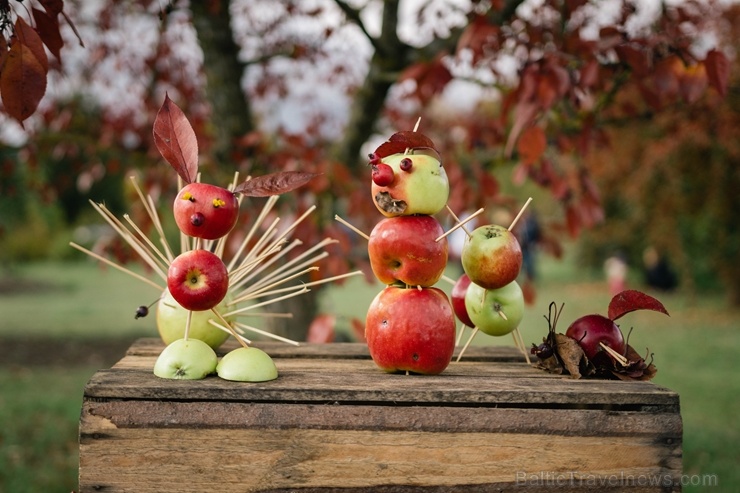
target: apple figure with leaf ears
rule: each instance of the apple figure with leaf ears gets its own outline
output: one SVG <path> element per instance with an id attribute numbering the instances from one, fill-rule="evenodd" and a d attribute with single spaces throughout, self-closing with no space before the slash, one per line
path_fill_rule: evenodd
<path id="1" fill-rule="evenodd" d="M 201 240 L 215 240 L 228 234 L 236 224 L 239 212 L 238 196 L 263 197 L 285 193 L 300 187 L 313 178 L 315 174 L 295 171 L 279 172 L 247 179 L 230 190 L 219 186 L 196 182 L 198 174 L 198 146 L 195 132 L 181 109 L 167 96 L 154 121 L 153 133 L 154 141 L 161 155 L 173 168 L 185 184 L 178 194 L 173 205 L 173 214 L 178 227 L 185 234 L 197 239 L 195 249 L 182 253 L 171 262 L 167 275 L 168 292 L 176 302 L 188 311 L 212 311 L 216 318 L 233 331 L 232 326 L 214 309 L 225 297 L 229 287 L 228 271 L 220 257 L 200 246 Z M 188 344 L 188 323 L 185 324 L 183 338 L 170 343 L 160 356 L 163 360 L 155 364 L 157 377 L 199 379 L 216 370 L 215 353 L 207 344 Z M 254 359 L 251 352 L 240 352 L 218 367 L 231 379 L 254 381 L 254 375 L 243 375 L 245 368 L 254 368 L 254 361 L 260 361 L 271 368 L 262 374 L 275 378 L 269 358 Z M 239 356 L 249 354 L 250 364 L 241 364 Z M 158 319 L 158 323 L 167 323 L 165 313 Z M 236 333 L 232 332 L 239 342 L 247 346 Z M 208 363 L 202 361 L 206 352 Z"/>

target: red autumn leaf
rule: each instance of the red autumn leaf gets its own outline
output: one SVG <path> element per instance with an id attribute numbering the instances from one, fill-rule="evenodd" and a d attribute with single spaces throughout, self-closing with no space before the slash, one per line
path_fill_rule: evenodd
<path id="1" fill-rule="evenodd" d="M 573 204 L 569 204 L 566 208 L 566 225 L 571 238 L 577 238 L 581 228 L 581 221 L 579 212 Z"/>
<path id="2" fill-rule="evenodd" d="M 730 69 L 728 59 L 721 51 L 716 50 L 712 50 L 707 53 L 704 63 L 710 87 L 713 87 L 722 97 L 726 96 Z"/>
<path id="3" fill-rule="evenodd" d="M 647 52 L 639 47 L 626 44 L 623 44 L 616 47 L 615 50 L 620 60 L 631 68 L 634 74 L 639 77 L 643 77 L 647 75 L 649 71 L 649 60 Z"/>
<path id="4" fill-rule="evenodd" d="M 529 101 L 520 101 L 517 105 L 514 111 L 514 122 L 511 129 L 506 143 L 504 152 L 506 157 L 510 157 L 513 151 L 515 145 L 523 129 L 534 120 L 540 108 L 537 102 Z"/>
<path id="5" fill-rule="evenodd" d="M 683 74 L 679 80 L 679 87 L 681 95 L 685 101 L 691 104 L 699 100 L 704 93 L 708 85 L 708 79 L 704 64 L 698 64 L 687 67 Z"/>
<path id="6" fill-rule="evenodd" d="M 542 128 L 536 125 L 529 127 L 523 131 L 517 143 L 517 150 L 522 162 L 526 164 L 533 164 L 538 161 L 546 149 L 547 144 L 545 134 Z"/>
<path id="7" fill-rule="evenodd" d="M 8 45 L 7 41 L 4 36 L 0 35 L 0 72 L 1 74 L 6 59 L 8 55 Z"/>
<path id="8" fill-rule="evenodd" d="M 61 13 L 63 9 L 63 0 L 39 0 L 40 4 L 43 6 L 47 13 L 51 16 L 55 16 Z"/>
<path id="9" fill-rule="evenodd" d="M 329 343 L 334 341 L 335 335 L 336 316 L 325 314 L 319 314 L 310 324 L 307 335 L 307 342 L 312 343 Z"/>
<path id="10" fill-rule="evenodd" d="M 45 72 L 48 71 L 48 59 L 43 45 L 43 41 L 36 30 L 25 22 L 22 17 L 18 17 L 14 27 L 14 33 L 18 41 L 29 48 L 31 52 L 44 69 Z"/>
<path id="11" fill-rule="evenodd" d="M 16 40 L 12 44 L 5 61 L 0 79 L 0 92 L 5 109 L 8 114 L 22 124 L 23 120 L 33 114 L 45 93 L 47 81 L 46 76 L 46 70 L 36 58 L 28 46 Z"/>
<path id="12" fill-rule="evenodd" d="M 163 158 L 172 166 L 185 183 L 193 183 L 196 179 L 198 168 L 198 145 L 195 133 L 187 118 L 180 108 L 166 95 L 164 103 L 156 115 L 153 130 L 154 142 Z"/>
<path id="13" fill-rule="evenodd" d="M 366 342 L 365 333 L 365 326 L 364 322 L 357 318 L 353 317 L 351 320 L 351 324 L 353 329 L 353 332 L 357 340 L 361 342 Z"/>
<path id="14" fill-rule="evenodd" d="M 651 296 L 636 290 L 626 290 L 619 293 L 613 297 L 609 304 L 608 311 L 608 318 L 615 321 L 624 315 L 633 311 L 640 310 L 652 310 L 669 315 L 666 309 L 660 301 Z"/>
<path id="15" fill-rule="evenodd" d="M 375 156 L 381 159 L 391 155 L 405 152 L 408 148 L 410 150 L 421 149 L 428 149 L 438 153 L 432 140 L 427 137 L 423 134 L 419 132 L 409 131 L 401 131 L 392 135 L 389 140 L 380 145 L 375 151 Z"/>
<path id="16" fill-rule="evenodd" d="M 285 193 L 293 190 L 307 183 L 318 174 L 295 171 L 286 171 L 284 172 L 278 172 L 248 179 L 237 186 L 234 190 L 235 193 L 240 193 L 246 196 L 257 197 L 263 197 Z"/>
<path id="17" fill-rule="evenodd" d="M 45 12 L 35 8 L 32 9 L 33 16 L 37 26 L 39 36 L 52 54 L 60 61 L 60 52 L 63 45 L 63 40 L 60 33 L 58 22 L 55 17 L 50 16 Z"/>
<path id="18" fill-rule="evenodd" d="M 500 28 L 490 23 L 485 15 L 477 15 L 473 21 L 469 23 L 459 38 L 456 50 L 459 52 L 463 50 L 470 50 L 472 54 L 472 58 L 471 63 L 475 64 L 479 60 L 488 52 L 495 52 L 498 48 L 500 43 L 499 38 Z"/>

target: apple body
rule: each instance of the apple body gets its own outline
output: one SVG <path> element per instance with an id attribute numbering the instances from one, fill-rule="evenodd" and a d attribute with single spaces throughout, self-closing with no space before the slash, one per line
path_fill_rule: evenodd
<path id="1" fill-rule="evenodd" d="M 160 378 L 194 380 L 202 379 L 215 371 L 218 361 L 215 351 L 204 342 L 197 339 L 179 339 L 167 345 L 157 358 L 152 372 Z"/>
<path id="2" fill-rule="evenodd" d="M 227 269 L 222 260 L 212 252 L 200 248 L 182 253 L 173 260 L 169 268 L 167 278 L 167 287 L 173 298 L 186 310 L 199 311 L 208 310 L 218 305 L 224 298 L 228 290 L 229 280 Z"/>
<path id="3" fill-rule="evenodd" d="M 469 276 L 464 273 L 458 278 L 451 291 L 451 302 L 455 313 L 458 319 L 464 324 L 471 328 L 475 326 L 475 325 L 470 318 L 465 305 L 465 298 L 468 288 L 471 283 Z"/>
<path id="4" fill-rule="evenodd" d="M 181 189 L 176 198 L 173 205 L 173 212 L 176 223 L 180 230 L 189 236 L 206 239 L 217 239 L 229 233 L 236 224 L 239 212 L 239 204 L 236 194 L 226 189 L 213 185 L 201 183 L 190 183 Z"/>
<path id="5" fill-rule="evenodd" d="M 184 337 L 185 329 L 189 311 L 184 308 L 174 299 L 169 290 L 165 290 L 157 305 L 156 322 L 159 335 L 166 345 Z M 215 349 L 219 347 L 229 338 L 230 334 L 212 325 L 208 321 L 212 319 L 217 322 L 216 317 L 210 310 L 192 312 L 191 323 L 189 333 L 189 338 L 199 339 Z M 228 296 L 213 308 L 221 313 L 225 311 L 225 304 L 228 299 Z M 232 322 L 236 316 L 226 317 L 227 322 Z"/>
<path id="6" fill-rule="evenodd" d="M 566 331 L 565 335 L 572 338 L 578 342 L 589 360 L 596 360 L 607 357 L 612 358 L 603 349 L 599 343 L 603 343 L 621 355 L 626 354 L 626 346 L 622 332 L 616 324 L 610 319 L 604 316 L 596 314 L 590 314 L 579 318 L 572 323 Z"/>
<path id="7" fill-rule="evenodd" d="M 389 155 L 375 167 L 381 171 L 382 180 L 378 178 L 378 172 L 371 184 L 371 193 L 377 209 L 386 217 L 417 214 L 434 215 L 443 209 L 447 202 L 449 194 L 449 181 L 441 162 L 436 157 L 426 154 L 399 154 Z M 388 165 L 392 171 L 392 177 L 387 169 L 380 165 Z"/>
<path id="8" fill-rule="evenodd" d="M 440 374 L 450 362 L 455 346 L 455 317 L 447 295 L 438 288 L 403 288 L 390 286 L 383 289 L 372 302 L 367 313 L 365 328 L 365 335 L 371 357 L 377 366 L 387 372 L 410 372 L 422 374 Z"/>
<path id="9" fill-rule="evenodd" d="M 486 289 L 496 289 L 508 285 L 518 277 L 522 264 L 522 252 L 518 241 L 514 235 L 504 227 L 496 225 L 485 225 L 475 229 L 465 241 L 461 255 L 461 260 L 464 271 L 470 278 L 472 282 Z"/>
<path id="10" fill-rule="evenodd" d="M 382 220 L 372 229 L 368 243 L 368 250 L 371 267 L 376 277 L 386 285 L 401 283 L 412 286 L 428 287 L 434 285 L 441 277 L 447 265 L 448 255 L 448 246 L 447 237 L 435 242 L 435 239 L 444 234 L 443 228 L 434 217 L 426 215 L 390 217 Z"/>
<path id="11" fill-rule="evenodd" d="M 217 365 L 216 370 L 219 377 L 226 380 L 245 382 L 263 382 L 273 380 L 278 377 L 278 371 L 273 361 L 268 354 L 258 348 L 252 347 L 240 347 L 224 355 Z"/>
<path id="12" fill-rule="evenodd" d="M 518 327 L 524 315 L 524 299 L 522 290 L 515 280 L 503 287 L 496 289 L 487 289 L 471 282 L 466 292 L 465 301 L 466 310 L 475 327 L 487 334 L 493 336 L 502 336 L 510 333 Z"/>

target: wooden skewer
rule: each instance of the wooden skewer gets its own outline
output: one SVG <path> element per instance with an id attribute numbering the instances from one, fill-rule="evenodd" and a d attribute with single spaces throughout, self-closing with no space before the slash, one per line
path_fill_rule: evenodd
<path id="1" fill-rule="evenodd" d="M 293 318 L 293 314 L 288 312 L 284 313 L 264 312 L 258 312 L 256 313 L 241 314 L 238 316 L 245 317 L 271 318 Z"/>
<path id="2" fill-rule="evenodd" d="M 237 304 L 252 299 L 265 296 L 279 292 L 281 290 L 269 291 L 274 287 L 313 271 L 318 271 L 320 267 L 312 266 L 280 280 L 266 286 L 258 290 L 244 293 L 240 296 L 235 298 L 227 304 L 232 305 Z"/>
<path id="3" fill-rule="evenodd" d="M 259 329 L 246 324 L 236 322 L 235 324 L 243 329 L 251 331 L 264 336 L 268 337 L 296 346 L 300 346 L 300 343 L 296 341 Z"/>
<path id="4" fill-rule="evenodd" d="M 192 310 L 188 310 L 188 314 L 187 315 L 185 329 L 183 338 L 186 342 L 188 340 L 192 322 L 193 311 Z"/>
<path id="5" fill-rule="evenodd" d="M 168 243 L 159 217 L 156 211 L 156 207 L 151 196 L 147 195 L 145 196 L 138 184 L 137 178 L 133 175 L 129 177 L 132 184 L 155 228 L 159 236 L 160 242 L 165 251 L 169 264 L 174 259 L 174 255 Z"/>
<path id="6" fill-rule="evenodd" d="M 623 366 L 628 366 L 629 362 L 626 357 L 617 352 L 607 345 L 600 341 L 600 346 L 610 355 L 616 360 Z"/>
<path id="7" fill-rule="evenodd" d="M 369 241 L 370 237 L 368 235 L 357 228 L 350 223 L 345 220 L 338 215 L 335 215 L 335 220 L 336 220 L 344 225 L 365 239 Z"/>
<path id="8" fill-rule="evenodd" d="M 269 300 L 242 308 L 231 311 L 223 315 L 226 317 L 239 314 L 260 307 L 267 305 L 306 293 L 310 291 L 309 289 L 304 287 L 302 290 L 294 292 L 284 296 L 277 298 Z"/>
<path id="9" fill-rule="evenodd" d="M 440 279 L 454 286 L 456 283 L 456 281 L 448 276 L 444 275 L 442 275 Z"/>
<path id="10" fill-rule="evenodd" d="M 466 324 L 462 323 L 461 322 L 460 327 L 456 340 L 455 345 L 455 347 L 459 346 L 463 333 L 465 332 Z"/>
<path id="11" fill-rule="evenodd" d="M 231 333 L 238 341 L 243 347 L 248 347 L 248 344 L 240 336 L 235 330 L 233 326 L 224 318 L 226 317 L 222 315 L 213 307 L 211 310 L 221 322 Z"/>
<path id="12" fill-rule="evenodd" d="M 464 353 L 467 349 L 468 348 L 472 341 L 479 331 L 479 330 L 476 326 L 466 343 L 458 355 L 456 362 L 459 362 Z"/>
<path id="13" fill-rule="evenodd" d="M 420 125 L 421 120 L 421 116 L 419 116 L 417 120 L 413 129 L 413 132 L 417 132 Z"/>
<path id="14" fill-rule="evenodd" d="M 456 230 L 463 227 L 465 224 L 484 212 L 484 208 L 480 208 L 480 209 L 468 217 L 464 220 L 458 223 L 442 235 L 435 239 L 435 242 L 437 242 L 444 238 Z"/>
<path id="15" fill-rule="evenodd" d="M 515 332 L 520 344 L 521 349 L 525 357 L 527 364 L 531 364 L 531 361 L 529 355 L 529 351 L 528 351 L 525 343 L 520 331 L 518 327 L 517 327 L 514 332 Z"/>
<path id="16" fill-rule="evenodd" d="M 247 235 L 242 242 L 228 265 L 228 270 L 231 271 L 253 237 L 257 230 L 261 225 L 278 199 L 277 195 L 271 196 L 267 200 Z"/>
<path id="17" fill-rule="evenodd" d="M 240 343 L 243 347 L 249 347 L 247 346 L 253 342 L 242 335 L 234 332 L 230 326 L 226 327 L 220 324 L 212 319 L 209 319 L 208 322 L 211 325 L 223 331 L 228 333 L 236 338 Z"/>
<path id="18" fill-rule="evenodd" d="M 147 284 L 155 288 L 161 293 L 165 288 L 157 284 L 149 279 L 115 263 L 110 260 L 91 251 L 73 242 L 69 242 L 70 246 L 98 260 Z"/>
<path id="19" fill-rule="evenodd" d="M 532 200 L 532 197 L 529 197 L 528 199 L 522 207 L 517 215 L 512 222 L 508 229 L 508 231 L 512 231 L 518 221 Z"/>
<path id="20" fill-rule="evenodd" d="M 449 206 L 450 205 L 446 205 L 445 207 L 452 217 L 454 218 L 457 223 L 461 222 L 457 215 L 456 215 Z M 469 238 L 471 235 L 469 231 L 463 226 L 462 228 L 463 230 L 467 235 Z"/>

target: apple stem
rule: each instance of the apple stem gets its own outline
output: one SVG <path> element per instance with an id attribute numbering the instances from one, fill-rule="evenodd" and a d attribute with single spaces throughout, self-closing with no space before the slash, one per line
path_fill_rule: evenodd
<path id="1" fill-rule="evenodd" d="M 245 324 L 236 322 L 235 325 L 243 329 L 251 331 L 264 336 L 268 337 L 296 346 L 300 346 L 299 342 L 271 333 Z"/>
<path id="2" fill-rule="evenodd" d="M 186 342 L 188 340 L 191 326 L 192 322 L 193 311 L 192 310 L 188 310 L 188 314 L 186 320 L 185 329 L 183 338 Z"/>
<path id="3" fill-rule="evenodd" d="M 365 233 L 360 230 L 342 218 L 338 215 L 335 215 L 334 218 L 338 221 L 365 239 L 369 241 L 370 237 Z"/>
<path id="4" fill-rule="evenodd" d="M 464 220 L 458 223 L 442 235 L 435 239 L 435 242 L 437 242 L 444 238 L 456 230 L 464 226 L 465 224 L 484 212 L 484 208 L 481 208 Z"/>
<path id="5" fill-rule="evenodd" d="M 119 265 L 114 262 L 91 251 L 71 241 L 69 245 L 78 250 L 104 263 L 141 281 L 157 289 L 161 293 L 165 288 L 157 284 L 149 279 L 138 274 L 126 268 Z"/>
<path id="6" fill-rule="evenodd" d="M 450 205 L 446 205 L 445 207 L 450 214 L 455 220 L 458 224 L 459 223 L 461 222 L 459 218 L 452 210 L 449 206 Z M 469 238 L 471 235 L 469 231 L 464 227 L 462 228 Z"/>
<path id="7" fill-rule="evenodd" d="M 525 203 L 522 207 L 517 215 L 514 219 L 511 224 L 508 228 L 508 231 L 512 231 L 518 221 L 525 211 L 528 206 L 532 200 L 532 197 L 529 197 Z"/>
<path id="8" fill-rule="evenodd" d="M 232 334 L 239 342 L 244 348 L 249 347 L 246 341 L 241 338 L 232 325 L 227 321 L 223 315 L 218 312 L 214 307 L 211 310 L 221 322 L 223 324 L 227 327 Z"/>
<path id="9" fill-rule="evenodd" d="M 479 331 L 479 330 L 476 326 L 468 339 L 466 343 L 458 355 L 456 362 L 460 361 L 464 353 L 467 349 Z"/>
<path id="10" fill-rule="evenodd" d="M 623 366 L 628 366 L 629 362 L 627 358 L 617 352 L 607 345 L 600 341 L 600 345 L 604 351 L 605 351 Z"/>

